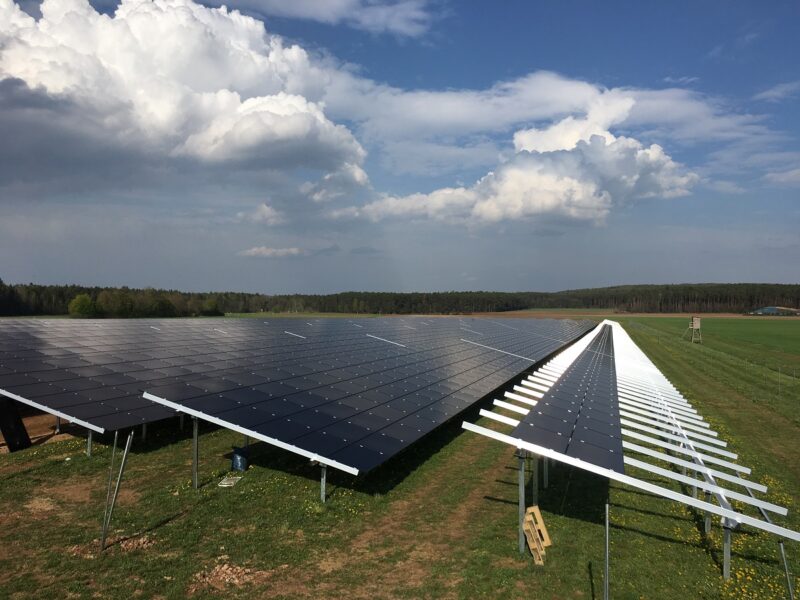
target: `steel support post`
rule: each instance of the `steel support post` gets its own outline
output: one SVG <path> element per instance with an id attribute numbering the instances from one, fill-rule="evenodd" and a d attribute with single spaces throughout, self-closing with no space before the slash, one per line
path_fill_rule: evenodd
<path id="1" fill-rule="evenodd" d="M 525 504 L 525 455 L 524 451 L 520 450 L 518 456 L 518 486 L 519 490 L 518 507 L 518 535 L 519 553 L 524 554 L 525 550 L 524 521 L 526 505 Z"/>
<path id="2" fill-rule="evenodd" d="M 788 563 L 785 552 L 784 544 L 783 540 L 779 540 L 779 546 L 782 559 L 784 566 L 787 586 L 787 590 L 789 595 L 789 600 L 794 600 L 794 591 L 792 585 L 792 578 L 790 574 Z"/>
<path id="3" fill-rule="evenodd" d="M 326 485 L 327 469 L 327 465 L 323 464 L 321 466 L 321 475 L 320 494 L 321 502 L 324 503 L 326 502 Z"/>
<path id="4" fill-rule="evenodd" d="M 93 431 L 91 430 L 86 430 L 88 431 L 87 438 L 86 454 L 87 458 L 92 456 L 93 442 Z"/>
<path id="5" fill-rule="evenodd" d="M 704 532 L 707 534 L 711 533 L 712 523 L 711 513 L 707 511 L 705 514 Z M 711 502 L 711 492 L 705 492 L 705 502 Z"/>
<path id="6" fill-rule="evenodd" d="M 538 455 L 531 454 L 531 485 L 532 505 L 538 505 L 539 471 L 538 467 L 540 458 Z"/>
<path id="7" fill-rule="evenodd" d="M 610 535 L 609 518 L 609 503 L 607 499 L 605 506 L 605 564 L 604 587 L 604 600 L 609 600 L 609 583 L 610 561 L 610 548 L 609 539 Z"/>
<path id="8" fill-rule="evenodd" d="M 105 543 L 107 538 L 108 530 L 113 514 L 114 507 L 118 496 L 123 476 L 134 434 L 134 430 L 131 430 L 127 439 L 125 448 L 121 462 L 118 476 L 113 495 L 111 501 L 110 506 L 107 506 L 106 515 L 103 526 L 103 530 L 101 538 L 101 551 L 105 550 Z"/>
<path id="9" fill-rule="evenodd" d="M 109 475 L 107 487 L 107 494 L 103 519 L 104 528 L 107 519 L 112 487 L 114 465 L 118 439 L 118 431 L 114 431 L 114 439 L 112 448 L 112 452 L 109 470 Z"/>
<path id="10" fill-rule="evenodd" d="M 61 421 L 60 417 L 57 416 L 56 419 L 55 432 L 56 434 L 60 434 L 61 432 Z"/>
<path id="11" fill-rule="evenodd" d="M 179 417 L 179 429 L 182 431 L 184 428 L 184 414 L 180 414 Z"/>
<path id="12" fill-rule="evenodd" d="M 142 439 L 143 443 L 146 439 L 147 433 L 147 424 L 145 423 L 143 424 L 142 425 Z"/>
<path id="13" fill-rule="evenodd" d="M 249 446 L 249 436 L 247 435 L 244 436 L 243 447 L 246 448 Z"/>
<path id="14" fill-rule="evenodd" d="M 198 436 L 199 434 L 199 423 L 197 417 L 192 417 L 193 423 L 193 435 L 192 458 L 192 481 L 194 489 L 198 489 L 199 485 L 198 478 L 199 444 Z"/>
<path id="15" fill-rule="evenodd" d="M 725 525 L 724 529 L 723 546 L 723 577 L 726 581 L 730 578 L 731 564 L 731 529 Z"/>

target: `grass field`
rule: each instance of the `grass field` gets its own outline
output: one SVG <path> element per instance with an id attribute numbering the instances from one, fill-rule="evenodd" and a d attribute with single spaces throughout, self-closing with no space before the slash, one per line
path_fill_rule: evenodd
<path id="1" fill-rule="evenodd" d="M 201 437 L 201 490 L 190 489 L 190 428 L 179 434 L 175 421 L 150 428 L 147 443 L 135 443 L 113 524 L 113 545 L 101 556 L 97 550 L 110 451 L 97 443 L 93 458 L 83 456 L 83 439 L 48 444 L 0 458 L 0 597 L 147 598 L 217 597 L 420 598 L 600 598 L 603 590 L 603 502 L 608 492 L 611 503 L 611 589 L 613 598 L 785 598 L 785 585 L 775 537 L 749 530 L 733 534 L 733 578 L 725 584 L 721 577 L 721 530 L 716 522 L 711 537 L 702 534 L 702 517 L 683 507 L 565 467 L 551 469 L 549 489 L 540 491 L 540 504 L 554 544 L 548 551 L 546 566 L 539 568 L 517 553 L 517 461 L 508 447 L 461 430 L 459 420 L 361 480 L 329 472 L 329 503 L 319 504 L 319 471 L 298 458 L 262 445 L 253 446 L 252 467 L 233 489 L 215 486 L 230 465 L 230 450 L 242 438 L 225 430 L 206 429 Z M 703 346 L 680 340 L 685 318 L 619 317 L 636 342 L 728 441 L 757 479 L 770 486 L 769 500 L 789 506 L 789 518 L 775 521 L 800 530 L 800 410 L 800 385 L 790 369 L 800 370 L 800 320 L 707 319 L 703 323 Z M 800 546 L 787 544 L 792 573 L 800 574 Z M 675 488 L 651 475 L 636 474 L 645 479 Z"/>

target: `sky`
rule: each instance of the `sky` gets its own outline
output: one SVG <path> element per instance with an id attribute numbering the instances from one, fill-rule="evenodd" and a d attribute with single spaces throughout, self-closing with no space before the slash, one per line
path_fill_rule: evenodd
<path id="1" fill-rule="evenodd" d="M 341 291 L 555 290 L 642 283 L 800 281 L 800 9 L 799 2 L 651 2 L 388 0 L 243 0 L 196 3 L 190 0 L 0 0 L 0 278 L 6 281 L 273 293 L 329 293 Z"/>

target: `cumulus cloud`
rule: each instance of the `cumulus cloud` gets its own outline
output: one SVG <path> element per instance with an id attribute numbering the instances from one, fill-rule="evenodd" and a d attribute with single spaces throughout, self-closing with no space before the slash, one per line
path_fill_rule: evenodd
<path id="1" fill-rule="evenodd" d="M 514 146 L 517 151 L 540 152 L 551 152 L 561 150 L 570 150 L 576 147 L 579 142 L 588 140 L 595 136 L 610 136 L 608 129 L 626 119 L 635 102 L 633 98 L 623 93 L 612 91 L 599 96 L 591 102 L 584 116 L 577 117 L 570 116 L 544 129 L 530 129 L 517 131 L 514 135 Z"/>
<path id="2" fill-rule="evenodd" d="M 417 37 L 427 32 L 433 19 L 427 0 L 294 0 L 290 2 L 283 0 L 230 0 L 224 3 L 229 6 L 262 14 L 283 17 L 305 19 L 333 25 L 342 24 L 372 33 L 389 33 L 402 36 Z"/>
<path id="3" fill-rule="evenodd" d="M 340 197 L 360 187 L 366 187 L 369 183 L 369 179 L 366 173 L 360 166 L 348 162 L 335 172 L 328 173 L 316 182 L 305 182 L 300 186 L 299 191 L 316 203 L 323 203 Z"/>
<path id="4" fill-rule="evenodd" d="M 617 205 L 646 196 L 672 196 L 688 193 L 697 179 L 652 141 L 680 144 L 717 143 L 739 151 L 713 155 L 714 160 L 741 168 L 743 154 L 752 157 L 777 137 L 761 116 L 731 112 L 722 101 L 683 89 L 607 88 L 542 70 L 480 89 L 404 89 L 362 77 L 352 67 L 309 52 L 266 30 L 263 22 L 225 7 L 211 8 L 186 0 L 123 0 L 112 14 L 99 13 L 85 0 L 43 0 L 40 19 L 31 18 L 10 0 L 0 0 L 0 108 L 0 127 L 7 138 L 0 141 L 0 186 L 45 179 L 37 170 L 56 167 L 58 184 L 77 171 L 106 179 L 106 185 L 167 188 L 161 182 L 184 173 L 181 183 L 192 181 L 187 197 L 197 196 L 212 183 L 249 191 L 270 189 L 270 203 L 238 217 L 270 225 L 309 221 L 324 213 L 341 218 L 364 216 L 374 219 L 400 215 L 482 223 L 544 215 L 599 222 Z M 262 13 L 346 23 L 360 8 L 401 10 L 406 4 L 428 9 L 426 3 L 351 0 L 279 2 L 266 2 Z M 399 187 L 377 195 L 364 168 L 366 154 L 359 139 L 377 155 L 378 181 Z M 390 177 L 409 174 L 439 178 L 432 193 L 408 194 L 431 182 L 392 181 Z M 489 172 L 472 186 L 460 184 Z M 789 168 L 772 162 L 771 171 Z"/>
<path id="5" fill-rule="evenodd" d="M 457 174 L 474 176 L 472 170 L 492 168 L 507 151 L 504 141 L 518 130 L 518 146 L 534 145 L 524 140 L 560 122 L 560 130 L 549 129 L 548 134 L 557 137 L 568 134 L 574 143 L 579 137 L 616 127 L 659 142 L 669 141 L 686 145 L 709 144 L 736 146 L 737 162 L 754 152 L 756 145 L 762 150 L 779 142 L 780 136 L 768 127 L 765 115 L 735 111 L 727 100 L 678 87 L 664 89 L 612 88 L 546 71 L 537 71 L 481 89 L 450 89 L 446 90 L 404 89 L 367 79 L 347 70 L 331 71 L 323 95 L 327 114 L 335 119 L 346 120 L 386 168 L 398 173 L 421 175 Z"/>
<path id="6" fill-rule="evenodd" d="M 80 108 L 87 126 L 86 134 L 105 138 L 125 148 L 135 147 L 164 158 L 263 169 L 308 168 L 334 172 L 344 164 L 361 164 L 365 151 L 347 128 L 328 120 L 320 104 L 309 99 L 319 95 L 318 70 L 302 47 L 284 44 L 282 38 L 267 33 L 262 22 L 223 7 L 211 9 L 188 0 L 122 0 L 113 15 L 98 14 L 86 0 L 44 0 L 38 20 L 27 15 L 10 0 L 0 0 L 0 78 L 22 80 L 31 90 L 42 90 L 51 98 L 65 99 Z"/>
<path id="7" fill-rule="evenodd" d="M 429 193 L 403 196 L 387 196 L 361 207 L 351 207 L 332 213 L 332 217 L 344 218 L 363 217 L 375 220 L 393 217 L 420 218 L 474 224 L 523 219 L 546 215 L 598 223 L 604 220 L 613 206 L 648 197 L 673 197 L 686 195 L 699 178 L 674 161 L 656 143 L 647 147 L 637 140 L 626 137 L 616 137 L 602 129 L 602 124 L 622 117 L 631 104 L 622 101 L 618 107 L 611 109 L 605 104 L 580 121 L 569 117 L 545 130 L 527 130 L 515 136 L 518 153 L 470 187 L 442 188 Z"/>

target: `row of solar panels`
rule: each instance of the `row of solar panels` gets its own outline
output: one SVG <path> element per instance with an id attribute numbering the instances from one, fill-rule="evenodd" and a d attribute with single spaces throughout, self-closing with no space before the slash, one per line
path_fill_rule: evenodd
<path id="1" fill-rule="evenodd" d="M 787 515 L 787 508 L 756 497 L 753 492 L 767 492 L 767 486 L 746 477 L 752 470 L 735 462 L 738 456 L 726 449 L 727 445 L 711 427 L 636 345 L 618 322 L 604 321 L 596 330 L 523 377 L 502 400 L 495 399 L 495 411 L 481 410 L 481 415 L 510 427 L 507 433 L 464 421 L 463 428 L 504 443 L 524 453 L 530 453 L 603 476 L 609 479 L 698 509 L 722 517 L 724 526 L 730 528 L 745 524 L 799 542 L 800 533 L 776 524 L 767 516 L 767 511 L 783 516 Z M 636 477 L 638 473 L 653 474 L 693 489 L 692 495 Z M 759 509 L 762 519 L 739 511 L 730 504 L 732 500 Z M 698 489 L 707 492 L 705 501 L 697 497 Z"/>
<path id="2" fill-rule="evenodd" d="M 522 420 L 511 435 L 569 456 L 620 472 L 624 472 L 621 426 L 618 408 L 612 332 L 610 325 L 603 325 L 590 343 Z"/>
<path id="3" fill-rule="evenodd" d="M 281 444 L 358 472 L 370 470 L 538 361 L 581 336 L 592 327 L 591 323 L 560 320 L 501 320 L 442 318 L 388 318 L 376 319 L 117 320 L 86 321 L 0 320 L 0 393 L 62 415 L 97 431 L 121 429 L 175 415 L 171 408 L 247 432 L 253 437 Z"/>

